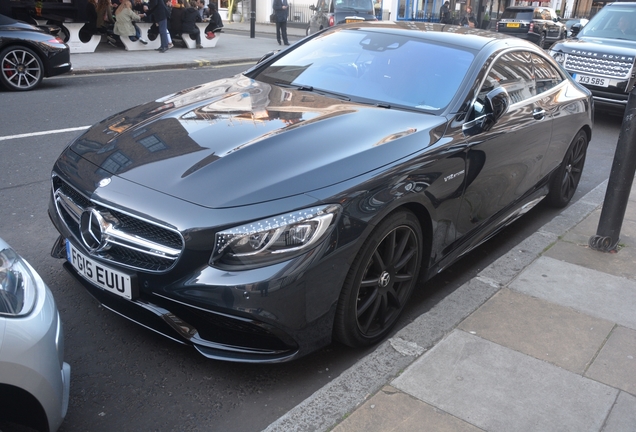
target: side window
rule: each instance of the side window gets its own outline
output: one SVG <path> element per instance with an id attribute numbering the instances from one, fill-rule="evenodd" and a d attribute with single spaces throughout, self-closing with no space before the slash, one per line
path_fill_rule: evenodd
<path id="1" fill-rule="evenodd" d="M 489 72 L 478 94 L 478 100 L 484 104 L 485 97 L 489 92 L 498 87 L 503 87 L 508 93 L 511 100 L 511 104 L 517 103 L 530 98 L 536 95 L 535 81 L 531 54 L 523 51 L 518 51 L 505 54 L 496 61 Z"/>
<path id="2" fill-rule="evenodd" d="M 563 81 L 563 77 L 559 73 L 556 68 L 552 66 L 549 62 L 542 57 L 536 54 L 532 54 L 532 58 L 536 80 L 536 93 L 539 94 L 549 90 L 561 83 Z"/>

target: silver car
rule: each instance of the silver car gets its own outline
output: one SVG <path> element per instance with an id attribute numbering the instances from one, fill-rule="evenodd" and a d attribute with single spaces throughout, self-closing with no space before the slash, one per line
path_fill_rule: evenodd
<path id="1" fill-rule="evenodd" d="M 52 293 L 35 270 L 6 243 L 0 238 L 0 428 L 13 424 L 23 425 L 42 431 L 56 431 L 62 423 L 68 408 L 70 381 L 70 366 L 63 361 L 64 349 L 62 323 Z"/>

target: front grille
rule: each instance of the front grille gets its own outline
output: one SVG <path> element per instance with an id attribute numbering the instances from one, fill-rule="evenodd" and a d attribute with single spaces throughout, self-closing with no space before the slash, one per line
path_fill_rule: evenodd
<path id="1" fill-rule="evenodd" d="M 603 59 L 571 54 L 566 55 L 565 68 L 570 72 L 579 72 L 585 74 L 589 74 L 618 79 L 628 79 L 633 63 L 625 60 L 611 59 Z"/>
<path id="2" fill-rule="evenodd" d="M 53 193 L 56 209 L 59 216 L 73 236 L 75 241 L 88 250 L 90 255 L 132 269 L 153 272 L 160 272 L 167 271 L 175 265 L 184 247 L 184 241 L 179 232 L 147 221 L 91 200 L 87 198 L 54 174 L 52 181 Z M 87 244 L 83 239 L 82 230 L 86 231 L 87 227 L 82 227 L 82 214 L 91 211 L 101 216 L 109 228 L 99 230 L 98 235 L 101 241 L 94 245 Z"/>

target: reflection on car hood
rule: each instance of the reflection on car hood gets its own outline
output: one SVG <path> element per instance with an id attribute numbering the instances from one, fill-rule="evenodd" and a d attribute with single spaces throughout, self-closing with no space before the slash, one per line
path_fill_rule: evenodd
<path id="1" fill-rule="evenodd" d="M 341 182 L 378 168 L 425 148 L 439 138 L 432 130 L 446 123 L 445 118 L 420 113 L 381 108 L 351 103 L 309 92 L 272 86 L 239 75 L 188 89 L 118 114 L 92 127 L 71 145 L 71 150 L 96 165 L 104 177 L 115 175 L 156 190 L 204 206 L 216 208 L 252 204 L 308 192 Z"/>

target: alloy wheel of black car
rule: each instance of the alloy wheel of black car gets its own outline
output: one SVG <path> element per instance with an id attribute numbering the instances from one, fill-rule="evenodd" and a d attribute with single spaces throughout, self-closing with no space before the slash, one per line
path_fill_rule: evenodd
<path id="1" fill-rule="evenodd" d="M 422 257 L 422 235 L 418 220 L 411 212 L 401 211 L 388 217 L 370 236 L 365 243 L 351 268 L 340 297 L 334 327 L 335 337 L 344 344 L 351 346 L 363 346 L 376 343 L 388 334 L 400 315 L 417 281 Z"/>
<path id="2" fill-rule="evenodd" d="M 562 163 L 555 173 L 551 181 L 548 197 L 549 204 L 555 207 L 560 208 L 565 207 L 570 201 L 576 190 L 580 180 L 586 157 L 588 142 L 587 134 L 581 130 L 576 135 L 567 151 Z"/>
<path id="3" fill-rule="evenodd" d="M 0 79 L 3 85 L 9 90 L 22 91 L 32 90 L 39 85 L 43 78 L 43 65 L 40 59 L 31 49 L 24 47 L 10 47 L 0 52 Z"/>

